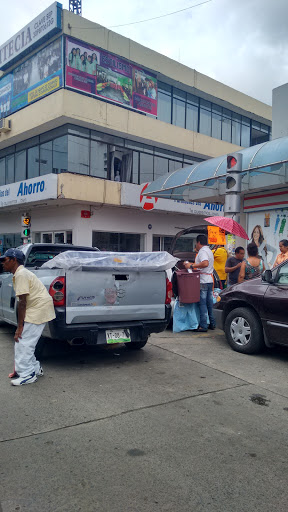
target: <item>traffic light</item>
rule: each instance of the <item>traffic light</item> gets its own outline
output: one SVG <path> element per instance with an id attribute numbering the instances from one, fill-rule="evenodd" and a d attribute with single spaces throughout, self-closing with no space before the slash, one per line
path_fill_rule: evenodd
<path id="1" fill-rule="evenodd" d="M 237 152 L 227 155 L 226 183 L 225 198 L 225 214 L 234 216 L 240 214 L 240 204 L 241 182 L 242 160 L 242 154 Z"/>
<path id="2" fill-rule="evenodd" d="M 30 237 L 31 229 L 31 217 L 28 215 L 22 215 L 22 219 L 21 226 L 22 224 L 21 237 L 24 238 L 28 238 Z"/>

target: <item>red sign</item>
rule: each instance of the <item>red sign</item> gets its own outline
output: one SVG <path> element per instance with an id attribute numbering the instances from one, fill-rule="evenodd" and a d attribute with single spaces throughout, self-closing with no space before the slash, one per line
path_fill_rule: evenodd
<path id="1" fill-rule="evenodd" d="M 148 186 L 149 183 L 146 183 L 142 189 L 140 193 L 140 204 L 141 204 L 143 209 L 147 211 L 152 210 L 159 199 L 156 197 L 144 196 L 142 195 Z"/>
<path id="2" fill-rule="evenodd" d="M 86 210 L 81 210 L 81 218 L 90 218 L 91 216 L 91 212 Z"/>

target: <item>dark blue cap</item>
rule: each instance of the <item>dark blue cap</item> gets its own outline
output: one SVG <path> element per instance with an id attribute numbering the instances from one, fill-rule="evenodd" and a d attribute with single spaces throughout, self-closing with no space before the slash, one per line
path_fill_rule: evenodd
<path id="1" fill-rule="evenodd" d="M 9 248 L 4 254 L 1 258 L 0 256 L 0 261 L 3 261 L 6 257 L 13 258 L 17 259 L 19 262 L 24 263 L 25 257 L 23 253 L 23 252 L 18 249 L 14 248 Z"/>

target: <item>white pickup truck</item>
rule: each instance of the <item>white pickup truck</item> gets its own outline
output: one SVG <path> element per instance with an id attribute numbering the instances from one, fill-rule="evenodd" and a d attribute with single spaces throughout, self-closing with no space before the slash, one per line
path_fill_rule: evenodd
<path id="1" fill-rule="evenodd" d="M 104 264 L 101 268 L 94 260 L 94 255 L 100 257 L 106 254 L 90 247 L 81 247 L 65 244 L 28 244 L 18 248 L 25 254 L 25 267 L 34 272 L 46 287 L 53 299 L 56 313 L 56 319 L 48 323 L 43 333 L 43 337 L 67 341 L 70 345 L 106 345 L 110 343 L 125 343 L 128 349 L 139 349 L 144 347 L 150 334 L 165 330 L 170 320 L 172 288 L 165 271 L 161 266 L 141 268 L 133 265 L 133 262 L 125 266 L 118 253 L 114 253 L 113 268 Z M 2 265 L 0 277 L 0 320 L 17 326 L 17 303 L 12 284 L 12 274 L 3 273 Z M 66 251 L 71 251 L 78 256 L 80 263 L 78 268 L 73 268 L 73 264 L 61 265 L 60 254 L 65 261 Z M 159 253 L 170 258 L 172 267 L 174 259 L 167 253 Z M 150 253 L 152 260 L 157 258 L 157 253 Z M 86 264 L 86 256 L 89 260 Z"/>

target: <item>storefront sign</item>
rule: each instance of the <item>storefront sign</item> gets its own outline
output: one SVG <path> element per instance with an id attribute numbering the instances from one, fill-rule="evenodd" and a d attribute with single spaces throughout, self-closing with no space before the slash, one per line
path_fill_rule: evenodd
<path id="1" fill-rule="evenodd" d="M 207 226 L 208 232 L 208 244 L 219 245 L 226 245 L 225 230 L 222 229 L 216 226 Z"/>
<path id="2" fill-rule="evenodd" d="M 11 114 L 54 91 L 61 87 L 63 82 L 62 73 L 62 39 L 59 38 L 40 51 L 35 54 L 19 66 L 10 74 L 0 80 L 0 118 L 5 117 Z"/>
<path id="3" fill-rule="evenodd" d="M 128 61 L 86 43 L 66 37 L 66 86 L 78 90 L 113 101 L 137 110 L 157 116 L 157 77 L 146 70 L 138 67 Z"/>
<path id="4" fill-rule="evenodd" d="M 172 200 L 160 198 L 151 198 L 143 196 L 143 192 L 148 184 L 137 185 L 126 183 L 121 183 L 121 205 L 143 208 L 143 205 L 146 204 L 145 211 L 155 211 L 159 210 L 180 213 L 192 214 L 206 216 L 206 217 L 210 216 L 223 215 L 224 207 L 222 204 L 198 202 L 188 202 Z"/>
<path id="5" fill-rule="evenodd" d="M 254 211 L 267 210 L 284 207 L 284 208 L 288 206 L 288 190 L 281 190 L 273 193 L 260 194 L 258 195 L 248 196 L 244 198 L 244 211 L 247 212 Z"/>
<path id="6" fill-rule="evenodd" d="M 51 174 L 18 182 L 0 187 L 0 207 L 3 207 L 31 202 L 57 198 L 57 183 L 58 179 L 57 175 Z"/>
<path id="7" fill-rule="evenodd" d="M 5 43 L 0 48 L 0 69 L 4 70 L 10 65 L 21 57 L 23 53 L 26 53 L 41 42 L 43 38 L 51 37 L 57 32 L 61 30 L 62 22 L 61 23 L 62 4 L 55 2 Z"/>

